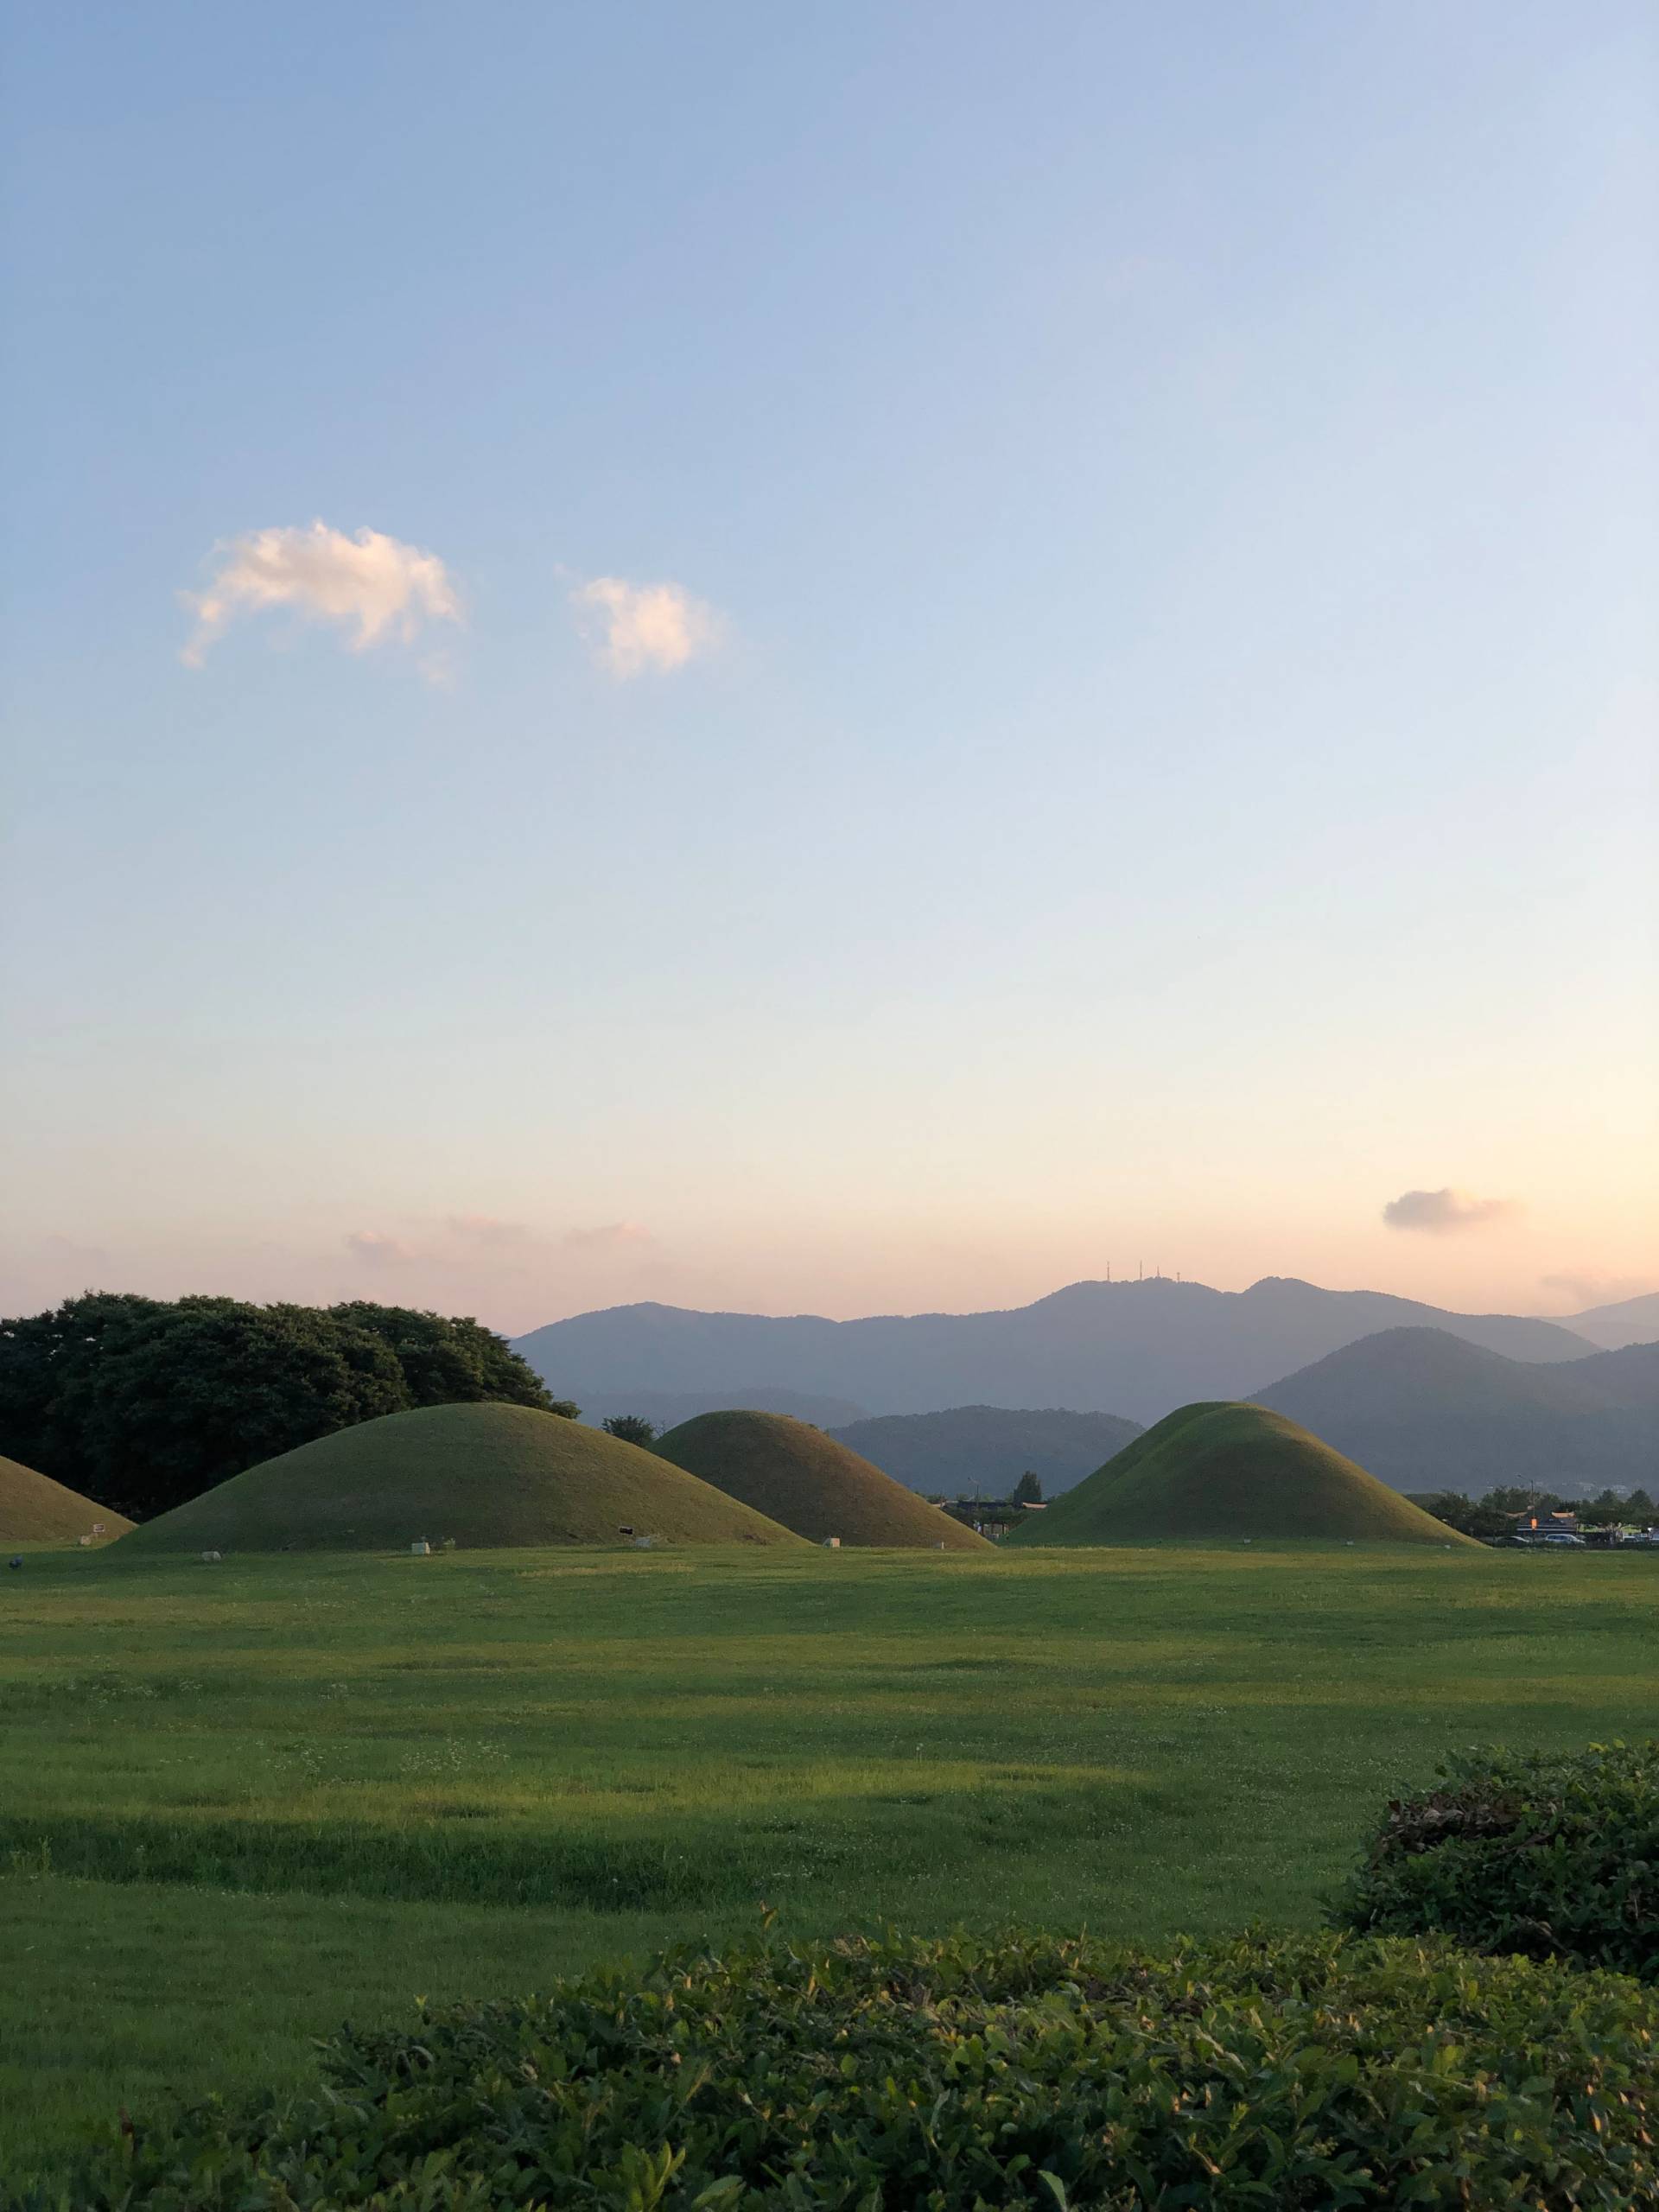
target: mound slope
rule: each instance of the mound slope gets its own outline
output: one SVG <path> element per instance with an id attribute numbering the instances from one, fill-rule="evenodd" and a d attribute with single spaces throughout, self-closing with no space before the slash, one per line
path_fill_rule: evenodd
<path id="1" fill-rule="evenodd" d="M 791 1545 L 791 1532 L 644 1450 L 555 1414 L 500 1402 L 473 1402 L 402 1411 L 349 1427 L 262 1463 L 144 1526 L 125 1541 L 127 1550 L 401 1549 L 412 1541 L 453 1540 L 467 1548 L 617 1544 L 623 1527 L 677 1543 Z"/>
<path id="2" fill-rule="evenodd" d="M 1205 1402 L 1178 1408 L 1052 1505 L 1021 1525 L 1007 1541 L 1018 1544 L 1106 1544 L 1171 1538 L 1389 1541 L 1471 1546 L 1474 1540 L 1460 1537 L 1286 1416 L 1248 1402 Z"/>
<path id="3" fill-rule="evenodd" d="M 114 1537 L 131 1529 L 133 1524 L 124 1516 L 13 1459 L 0 1455 L 0 1541 L 72 1541 L 92 1531 L 95 1523 L 102 1523 L 107 1535 Z"/>
<path id="4" fill-rule="evenodd" d="M 703 1414 L 680 1425 L 658 1441 L 655 1452 L 690 1473 L 816 1542 L 834 1536 L 850 1548 L 899 1547 L 971 1550 L 989 1549 L 987 1541 L 922 1499 L 843 1444 L 798 1421 L 760 1411 L 740 1410 Z"/>

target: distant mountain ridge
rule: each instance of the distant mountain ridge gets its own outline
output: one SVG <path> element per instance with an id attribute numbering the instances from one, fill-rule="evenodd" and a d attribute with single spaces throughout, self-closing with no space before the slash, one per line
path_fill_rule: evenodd
<path id="1" fill-rule="evenodd" d="M 833 1436 L 907 1486 L 923 1493 L 1007 1497 L 1024 1471 L 1038 1474 L 1047 1498 L 1065 1493 L 1141 1433 L 1140 1424 L 1114 1414 L 1055 1409 L 1015 1409 L 976 1405 L 925 1414 L 877 1416 L 832 1430 Z"/>
<path id="2" fill-rule="evenodd" d="M 1272 1375 L 1286 1376 L 1363 1337 L 1397 1326 L 1433 1326 L 1510 1358 L 1543 1363 L 1586 1357 L 1588 1343 L 1556 1322 L 1524 1317 L 1459 1314 L 1382 1293 L 1330 1291 L 1293 1279 L 1267 1277 L 1238 1294 L 1171 1281 L 1075 1283 L 1020 1309 L 981 1313 L 871 1317 L 852 1320 L 705 1313 L 652 1303 L 590 1312 L 527 1332 L 514 1345 L 558 1392 L 586 1407 L 642 1393 L 694 1393 L 737 1407 L 771 1389 L 851 1401 L 874 1414 L 941 1411 L 970 1403 L 1019 1407 L 1103 1407 L 1143 1423 L 1198 1396 L 1236 1398 Z"/>
<path id="3" fill-rule="evenodd" d="M 1659 1291 L 1653 1291 L 1562 1318 L 1562 1325 L 1586 1338 L 1591 1344 L 1607 1350 L 1659 1341 Z"/>
<path id="4" fill-rule="evenodd" d="M 1433 1328 L 1403 1328 L 1369 1336 L 1251 1395 L 1253 1402 L 1287 1415 L 1402 1491 L 1459 1490 L 1475 1497 L 1497 1485 L 1538 1485 L 1573 1495 L 1611 1487 L 1659 1489 L 1659 1343 L 1635 1345 L 1549 1363 L 1513 1360 Z"/>

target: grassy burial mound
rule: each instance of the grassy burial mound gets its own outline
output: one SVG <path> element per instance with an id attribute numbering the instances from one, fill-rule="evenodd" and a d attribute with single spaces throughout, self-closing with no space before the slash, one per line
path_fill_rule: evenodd
<path id="1" fill-rule="evenodd" d="M 90 1533 L 99 1523 L 109 1536 L 119 1535 L 132 1527 L 130 1521 L 27 1466 L 0 1455 L 0 1542 L 38 1542 L 72 1541 Z"/>
<path id="2" fill-rule="evenodd" d="M 469 1548 L 615 1544 L 629 1541 L 624 1530 L 674 1543 L 789 1545 L 798 1541 L 789 1530 L 645 1451 L 557 1415 L 504 1402 L 471 1402 L 404 1411 L 357 1425 L 271 1459 L 146 1524 L 126 1541 L 125 1549 L 254 1551 L 401 1548 L 422 1540 Z"/>
<path id="3" fill-rule="evenodd" d="M 1248 1402 L 1191 1404 L 1171 1414 L 1040 1515 L 1033 1515 L 1007 1540 L 1016 1544 L 1121 1544 L 1155 1539 L 1371 1541 L 1472 1545 L 1287 1417 Z"/>
<path id="4" fill-rule="evenodd" d="M 989 1548 L 984 1539 L 930 1504 L 842 1443 L 802 1422 L 775 1414 L 741 1410 L 702 1414 L 670 1431 L 655 1446 L 658 1455 L 816 1542 L 836 1536 L 849 1548 L 893 1547 L 979 1550 Z"/>

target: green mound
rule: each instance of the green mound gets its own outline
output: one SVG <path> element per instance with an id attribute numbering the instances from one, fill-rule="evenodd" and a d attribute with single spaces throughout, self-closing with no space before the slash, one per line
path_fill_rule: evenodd
<path id="1" fill-rule="evenodd" d="M 403 1411 L 352 1427 L 264 1462 L 151 1522 L 124 1540 L 124 1550 L 381 1550 L 450 1539 L 467 1548 L 617 1544 L 649 1535 L 673 1543 L 791 1544 L 791 1532 L 634 1446 L 552 1414 L 500 1402 L 471 1402 Z"/>
<path id="2" fill-rule="evenodd" d="M 1290 1420 L 1252 1403 L 1202 1402 L 1178 1408 L 1043 1512 L 1022 1523 L 1007 1540 L 1010 1543 L 1098 1545 L 1170 1538 L 1433 1543 L 1467 1548 L 1473 1545 Z"/>
<path id="3" fill-rule="evenodd" d="M 784 1415 L 739 1410 L 700 1415 L 671 1430 L 655 1446 L 658 1455 L 815 1542 L 835 1537 L 850 1548 L 893 1547 L 977 1550 L 990 1548 L 983 1538 L 912 1492 L 853 1451 L 817 1429 Z"/>
<path id="4" fill-rule="evenodd" d="M 0 1542 L 71 1541 L 89 1534 L 100 1523 L 105 1535 L 113 1537 L 130 1529 L 133 1524 L 124 1517 L 17 1462 L 0 1455 Z"/>

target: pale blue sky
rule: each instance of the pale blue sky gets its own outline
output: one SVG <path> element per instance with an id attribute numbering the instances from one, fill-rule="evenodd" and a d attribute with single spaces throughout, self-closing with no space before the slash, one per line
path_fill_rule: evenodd
<path id="1" fill-rule="evenodd" d="M 190 6 L 22 6 L 10 16 L 4 600 L 10 796 L 5 921 L 12 1248 L 0 1304 L 35 1304 L 84 1284 L 326 1297 L 372 1287 L 519 1327 L 625 1296 L 828 1312 L 1007 1303 L 1139 1258 L 1231 1287 L 1272 1271 L 1519 1310 L 1659 1282 L 1659 940 L 1656 932 L 1659 16 L 1643 4 L 734 5 Z M 368 645 L 288 609 L 238 612 L 188 667 L 189 610 L 238 538 L 322 523 L 435 555 L 461 615 Z M 678 587 L 718 625 L 680 666 L 607 669 L 570 595 L 597 577 Z M 1504 1208 L 1442 1234 L 1385 1228 L 1385 1200 L 1448 1185 Z"/>

